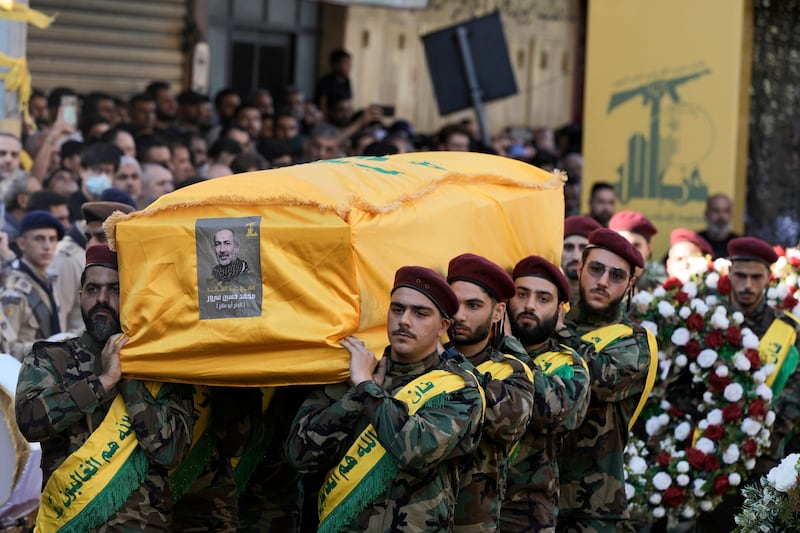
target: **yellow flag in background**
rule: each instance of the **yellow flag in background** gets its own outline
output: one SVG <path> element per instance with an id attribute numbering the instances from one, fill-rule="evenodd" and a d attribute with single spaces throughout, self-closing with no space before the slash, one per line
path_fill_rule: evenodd
<path id="1" fill-rule="evenodd" d="M 519 259 L 535 253 L 559 264 L 563 232 L 563 178 L 512 159 L 475 153 L 431 152 L 391 156 L 337 159 L 210 180 L 166 195 L 141 212 L 114 217 L 106 224 L 112 243 L 119 253 L 122 328 L 131 339 L 122 350 L 123 373 L 131 377 L 222 385 L 256 386 L 336 382 L 347 378 L 349 354 L 336 343 L 343 335 L 358 334 L 377 355 L 387 342 L 385 322 L 395 270 L 404 265 L 423 265 L 445 274 L 450 258 L 465 252 L 481 254 L 510 270 Z"/>

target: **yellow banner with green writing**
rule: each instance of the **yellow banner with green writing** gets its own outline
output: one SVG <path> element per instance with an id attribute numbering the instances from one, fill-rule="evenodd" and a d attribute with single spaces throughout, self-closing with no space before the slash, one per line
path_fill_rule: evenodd
<path id="1" fill-rule="evenodd" d="M 403 265 L 424 265 L 444 273 L 451 258 L 465 252 L 481 254 L 510 270 L 519 259 L 534 253 L 559 264 L 563 229 L 563 178 L 512 159 L 476 153 L 437 152 L 331 160 L 210 180 L 167 194 L 143 211 L 110 219 L 106 229 L 119 253 L 122 328 L 131 339 L 122 350 L 122 368 L 125 375 L 218 385 L 265 386 L 342 381 L 348 374 L 349 354 L 336 341 L 348 334 L 358 334 L 376 354 L 386 343 L 385 323 L 394 272 Z"/>

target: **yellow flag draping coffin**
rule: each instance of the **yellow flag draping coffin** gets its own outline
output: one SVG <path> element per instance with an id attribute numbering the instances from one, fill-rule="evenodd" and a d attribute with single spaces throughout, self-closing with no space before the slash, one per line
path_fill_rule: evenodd
<path id="1" fill-rule="evenodd" d="M 481 254 L 510 270 L 521 257 L 538 253 L 558 264 L 563 235 L 563 177 L 514 160 L 483 154 L 438 152 L 406 154 L 379 158 L 365 157 L 337 159 L 210 180 L 167 194 L 142 211 L 123 216 L 120 212 L 106 223 L 111 242 L 119 253 L 122 329 L 131 338 L 122 351 L 123 373 L 136 378 L 222 385 L 256 386 L 337 382 L 347 378 L 349 355 L 336 341 L 348 334 L 358 334 L 376 354 L 387 342 L 385 324 L 394 272 L 403 265 L 424 265 L 445 274 L 450 258 L 465 252 Z"/>

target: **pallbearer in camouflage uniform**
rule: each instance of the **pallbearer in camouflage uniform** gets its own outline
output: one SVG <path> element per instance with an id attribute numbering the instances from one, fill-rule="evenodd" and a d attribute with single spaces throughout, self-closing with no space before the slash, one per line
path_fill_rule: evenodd
<path id="1" fill-rule="evenodd" d="M 771 246 L 762 240 L 752 237 L 738 237 L 729 241 L 727 248 L 731 265 L 729 273 L 731 288 L 729 299 L 726 304 L 730 313 L 739 312 L 745 316 L 741 327 L 750 329 L 760 338 L 759 355 L 763 364 L 772 363 L 776 370 L 767 377 L 766 384 L 772 388 L 774 399 L 771 408 L 776 414 L 774 425 L 771 430 L 769 450 L 759 458 L 749 480 L 743 481 L 740 486 L 754 483 L 764 476 L 786 456 L 800 451 L 800 435 L 797 430 L 800 423 L 800 370 L 798 366 L 798 349 L 800 345 L 798 317 L 790 311 L 778 311 L 767 304 L 766 293 L 770 283 L 770 266 L 779 258 Z M 708 513 L 701 513 L 697 519 L 698 531 L 718 532 L 730 531 L 735 528 L 733 517 L 741 509 L 743 498 L 738 494 L 726 496 L 716 509 Z"/>
<path id="2" fill-rule="evenodd" d="M 508 301 L 512 331 L 527 349 L 526 361 L 534 373 L 535 393 L 530 423 L 513 457 L 508 478 L 507 492 L 501 508 L 501 531 L 514 532 L 553 532 L 555 527 L 559 485 L 558 465 L 556 459 L 564 433 L 576 429 L 583 419 L 589 402 L 589 376 L 586 363 L 576 351 L 562 344 L 553 336 L 564 306 L 570 297 L 568 281 L 558 268 L 541 257 L 531 256 L 520 261 L 514 268 L 515 295 Z"/>
<path id="3" fill-rule="evenodd" d="M 506 300 L 514 295 L 516 289 L 510 275 L 499 266 L 484 258 L 473 254 L 463 254 L 450 261 L 447 278 L 458 299 L 459 306 L 448 332 L 452 347 L 461 352 L 482 376 L 487 405 L 482 439 L 469 467 L 462 477 L 456 505 L 455 531 L 496 531 L 506 478 L 509 453 L 525 431 L 533 405 L 533 391 L 532 372 L 521 360 L 498 349 L 502 342 L 502 324 L 506 311 Z"/>
<path id="4" fill-rule="evenodd" d="M 583 423 L 574 431 L 567 434 L 559 459 L 561 490 L 557 531 L 616 532 L 629 517 L 624 487 L 623 452 L 628 439 L 629 429 L 644 404 L 654 379 L 657 366 L 657 350 L 652 334 L 623 318 L 622 301 L 635 282 L 634 270 L 644 266 L 643 257 L 627 240 L 614 231 L 602 228 L 590 233 L 589 246 L 584 250 L 580 272 L 580 298 L 577 306 L 567 314 L 567 330 L 559 332 L 560 337 L 577 350 L 583 350 L 587 341 L 595 346 L 587 359 L 591 380 L 591 401 Z"/>
<path id="5" fill-rule="evenodd" d="M 476 449 L 480 436 L 484 402 L 481 389 L 474 375 L 461 367 L 463 357 L 444 358 L 437 349 L 439 340 L 451 323 L 450 318 L 458 309 L 457 298 L 441 275 L 425 267 L 402 267 L 396 274 L 387 321 L 390 344 L 380 361 L 356 337 L 346 337 L 340 342 L 351 353 L 349 382 L 327 386 L 311 395 L 298 412 L 287 442 L 287 454 L 291 463 L 302 472 L 329 471 L 319 493 L 320 531 L 369 531 L 374 533 L 403 531 L 432 532 L 448 531 L 452 528 L 459 469 Z"/>
<path id="6" fill-rule="evenodd" d="M 193 425 L 191 386 L 145 382 L 121 378 L 119 351 L 127 340 L 120 334 L 119 311 L 119 280 L 116 254 L 103 244 L 88 248 L 81 288 L 81 306 L 87 331 L 80 338 L 55 343 L 38 341 L 24 358 L 17 387 L 16 414 L 20 430 L 29 441 L 41 442 L 44 485 L 36 527 L 41 531 L 54 531 L 62 527 L 77 531 L 169 531 L 171 527 L 172 500 L 166 471 L 181 462 L 191 443 Z"/>

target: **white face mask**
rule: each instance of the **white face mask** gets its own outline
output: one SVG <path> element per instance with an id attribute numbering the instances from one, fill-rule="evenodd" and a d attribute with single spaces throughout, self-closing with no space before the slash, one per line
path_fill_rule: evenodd
<path id="1" fill-rule="evenodd" d="M 98 197 L 102 194 L 103 191 L 111 187 L 111 179 L 104 173 L 88 176 L 85 181 L 86 188 L 91 195 Z"/>

